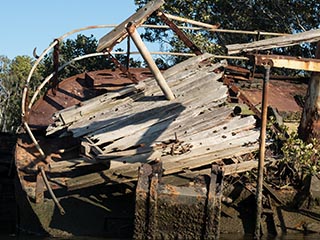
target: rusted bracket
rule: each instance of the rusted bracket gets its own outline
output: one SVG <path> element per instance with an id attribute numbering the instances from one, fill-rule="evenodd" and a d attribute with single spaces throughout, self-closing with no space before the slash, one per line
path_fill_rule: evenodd
<path id="1" fill-rule="evenodd" d="M 210 182 L 207 196 L 206 219 L 205 238 L 203 239 L 219 239 L 220 233 L 220 226 L 221 206 L 222 193 L 223 183 L 223 179 L 224 173 L 221 166 L 216 165 L 212 165 Z"/>
<path id="2" fill-rule="evenodd" d="M 109 52 L 109 57 L 110 59 L 121 71 L 122 72 L 127 75 L 127 76 L 132 82 L 137 83 L 138 83 L 138 81 L 133 74 L 130 73 L 129 68 L 128 68 L 123 65 Z"/>
<path id="3" fill-rule="evenodd" d="M 54 47 L 53 56 L 53 63 L 54 73 L 51 84 L 52 88 L 52 93 L 55 97 L 59 82 L 58 78 L 59 66 L 59 51 L 60 53 L 59 45 L 59 40 L 57 39 L 54 40 L 58 42 Z"/>
<path id="4" fill-rule="evenodd" d="M 44 195 L 45 185 L 41 172 L 39 171 L 37 174 L 36 181 L 35 198 L 35 202 L 38 203 L 42 203 L 44 199 Z"/>
<path id="5" fill-rule="evenodd" d="M 224 78 L 224 83 L 228 86 L 231 91 L 235 93 L 238 97 L 239 98 L 250 108 L 259 119 L 261 119 L 261 113 L 259 109 L 253 104 L 250 101 L 244 93 L 235 85 L 231 82 L 229 78 Z"/>
<path id="6" fill-rule="evenodd" d="M 176 33 L 180 40 L 182 40 L 186 45 L 187 46 L 197 55 L 201 55 L 202 53 L 200 49 L 186 36 L 184 32 L 177 27 L 162 11 L 158 11 L 157 14 L 165 24 L 166 24 Z"/>
<path id="7" fill-rule="evenodd" d="M 148 239 L 155 239 L 155 235 L 157 231 L 157 213 L 158 187 L 159 181 L 161 177 L 162 173 L 162 163 L 160 162 L 152 166 L 148 164 L 144 164 L 140 167 L 138 181 L 136 191 L 135 210 L 135 222 L 134 239 L 143 239 L 148 235 Z"/>

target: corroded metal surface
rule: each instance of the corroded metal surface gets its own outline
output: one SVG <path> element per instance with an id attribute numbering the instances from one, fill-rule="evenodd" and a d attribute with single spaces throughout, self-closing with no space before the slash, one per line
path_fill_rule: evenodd
<path id="1" fill-rule="evenodd" d="M 103 70 L 87 73 L 80 74 L 66 79 L 59 83 L 59 86 L 55 92 L 55 94 L 50 90 L 39 100 L 36 103 L 31 110 L 29 120 L 29 125 L 33 128 L 46 128 L 52 121 L 51 117 L 54 113 L 67 107 L 78 104 L 102 93 L 115 90 L 124 85 L 133 83 L 127 76 L 127 74 L 123 73 L 118 69 L 113 70 L 109 69 L 107 70 Z M 149 70 L 141 68 L 139 69 L 130 69 L 130 73 L 139 81 L 152 76 Z"/>
<path id="2" fill-rule="evenodd" d="M 295 97 L 298 96 L 305 96 L 306 92 L 307 85 L 302 83 L 298 83 L 294 84 L 290 82 L 286 81 L 271 80 L 269 87 L 270 88 L 269 93 L 269 105 L 276 108 L 281 112 L 297 112 L 302 110 L 302 107 L 296 102 Z M 262 98 L 261 88 L 260 84 L 255 87 L 242 88 L 242 90 L 245 94 L 252 104 L 257 105 L 261 104 Z"/>
<path id="3" fill-rule="evenodd" d="M 162 169 L 145 164 L 140 169 L 136 195 L 135 226 L 134 239 L 141 239 L 218 239 L 220 231 L 219 225 L 220 221 L 223 173 L 219 167 L 214 164 L 213 168 L 209 185 L 204 177 L 199 177 L 199 180 L 189 186 L 178 186 L 162 183 L 160 176 Z"/>

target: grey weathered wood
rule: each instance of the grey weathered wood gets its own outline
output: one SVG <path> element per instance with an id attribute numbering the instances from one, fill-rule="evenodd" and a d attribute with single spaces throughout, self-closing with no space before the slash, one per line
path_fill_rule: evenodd
<path id="1" fill-rule="evenodd" d="M 153 97 L 155 101 L 150 101 L 150 95 L 155 96 L 160 93 L 153 80 L 151 79 L 145 81 L 146 90 L 144 92 L 148 101 L 144 101 L 141 93 L 139 96 L 133 95 L 127 98 L 115 101 L 104 101 L 108 96 L 112 99 L 112 95 L 98 97 L 89 101 L 89 108 L 85 102 L 82 106 L 75 106 L 59 112 L 55 114 L 57 119 L 54 124 L 48 129 L 48 133 L 53 132 L 62 128 L 67 127 L 73 133 L 75 137 L 87 134 L 112 124 L 120 119 L 128 118 L 132 114 L 139 112 L 142 109 L 146 110 L 153 107 L 164 105 L 159 101 L 159 97 Z M 192 98 L 205 96 L 196 89 L 203 85 L 205 91 L 211 90 L 211 94 L 205 94 L 209 96 L 219 95 L 217 102 L 226 98 L 227 88 L 216 81 L 222 75 L 211 73 L 217 68 L 222 66 L 226 63 L 218 63 L 211 66 L 199 67 L 199 62 L 208 57 L 201 57 L 197 56 L 188 60 L 186 64 L 181 63 L 169 69 L 163 74 L 169 76 L 167 79 L 170 86 L 174 90 L 176 95 L 179 96 L 179 102 L 194 101 Z M 114 97 L 121 95 L 121 92 L 134 91 L 138 86 L 129 89 L 125 88 L 114 94 Z M 183 97 L 186 92 L 191 92 L 189 96 Z M 209 99 L 202 99 L 202 101 L 212 101 Z M 136 102 L 137 98 L 141 101 Z M 206 87 L 210 85 L 210 89 Z M 63 125 L 65 121 L 66 125 Z M 166 74 L 167 71 L 170 73 Z"/>
<path id="2" fill-rule="evenodd" d="M 69 190 L 74 190 L 86 187 L 94 186 L 100 184 L 107 184 L 122 183 L 137 180 L 138 174 L 138 169 L 141 163 L 137 162 L 126 166 L 122 166 L 114 169 L 106 170 L 101 172 L 89 174 L 77 177 L 67 180 L 66 184 Z M 212 163 L 218 161 L 224 158 L 228 158 L 233 156 L 237 156 L 257 150 L 258 146 L 256 145 L 252 145 L 248 147 L 240 146 L 232 148 L 227 151 L 221 151 L 216 153 L 216 155 L 212 155 L 211 161 L 208 160 L 206 161 Z M 183 172 L 185 165 L 178 167 L 179 163 L 174 162 L 176 164 L 166 165 L 164 168 L 165 170 L 163 174 L 165 175 L 170 174 L 177 172 Z M 193 165 L 190 169 L 194 169 Z"/>
<path id="3" fill-rule="evenodd" d="M 320 29 L 314 29 L 316 30 L 312 30 L 296 34 L 291 34 L 293 35 L 272 38 L 258 41 L 250 43 L 240 44 L 234 44 L 228 45 L 226 46 L 228 50 L 228 54 L 235 54 L 243 52 L 248 52 L 256 50 L 263 50 L 275 48 L 291 46 L 299 44 L 305 42 L 313 42 L 320 41 Z"/>
<path id="4" fill-rule="evenodd" d="M 101 38 L 99 41 L 97 49 L 98 52 L 102 51 L 106 49 L 110 51 L 113 47 L 115 45 L 123 40 L 128 34 L 126 30 L 126 25 L 130 22 L 134 22 L 137 27 L 143 24 L 150 15 L 164 4 L 164 0 L 153 0 L 155 1 L 151 1 L 144 6 L 135 13 L 120 24 L 113 30 Z"/>

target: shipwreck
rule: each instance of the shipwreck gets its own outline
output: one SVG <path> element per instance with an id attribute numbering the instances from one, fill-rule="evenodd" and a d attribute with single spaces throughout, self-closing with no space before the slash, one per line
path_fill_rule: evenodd
<path id="1" fill-rule="evenodd" d="M 165 1 L 157 0 L 149 3 L 100 39 L 96 55 L 78 57 L 72 61 L 98 55 L 106 55 L 111 61 L 116 61 L 111 52 L 115 45 L 130 35 L 149 67 L 142 69 L 129 69 L 118 63 L 118 68 L 83 73 L 57 82 L 58 72 L 66 66 L 55 65 L 55 72 L 46 78 L 31 99 L 27 97 L 28 87 L 33 71 L 46 53 L 52 49 L 57 52 L 53 55 L 58 59 L 58 44 L 68 34 L 55 40 L 39 57 L 27 80 L 22 103 L 23 127 L 18 137 L 15 152 L 15 160 L 17 172 L 17 196 L 19 220 L 18 225 L 21 230 L 55 236 L 95 236 L 119 238 L 154 239 L 217 239 L 221 233 L 253 234 L 255 227 L 255 211 L 252 211 L 256 196 L 259 195 L 263 218 L 259 224 L 264 234 L 288 233 L 291 229 L 304 231 L 299 213 L 280 207 L 285 205 L 288 192 L 292 195 L 292 191 L 278 193 L 261 178 L 260 196 L 256 191 L 256 184 L 249 181 L 245 173 L 258 168 L 258 153 L 262 143 L 269 144 L 260 138 L 266 123 L 266 102 L 261 111 L 250 97 L 234 83 L 238 79 L 248 79 L 248 70 L 228 65 L 226 60 L 212 61 L 216 56 L 206 53 L 202 53 L 166 15 L 158 9 Z M 164 71 L 159 70 L 136 30 L 154 12 L 193 50 L 194 56 Z M 276 56 L 252 55 L 256 64 L 277 67 Z M 315 231 L 320 223 L 318 218 L 306 212 L 309 231 Z M 241 108 L 230 103 L 232 99 L 246 104 L 253 114 L 241 114 Z M 36 101 L 37 96 L 43 87 L 50 82 L 52 87 Z M 250 51 L 250 46 L 241 46 L 239 51 Z M 265 163 L 277 161 L 268 156 Z M 231 46 L 233 52 L 240 46 Z M 264 80 L 270 80 L 267 73 Z"/>

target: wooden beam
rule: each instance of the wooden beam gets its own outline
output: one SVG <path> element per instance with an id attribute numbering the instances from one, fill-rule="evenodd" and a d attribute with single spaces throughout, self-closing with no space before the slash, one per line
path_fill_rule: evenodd
<path id="1" fill-rule="evenodd" d="M 116 27 L 116 28 L 101 38 L 98 43 L 97 52 L 100 52 L 106 50 L 110 51 L 113 47 L 116 44 L 121 42 L 124 38 L 128 36 L 128 34 L 126 30 L 126 25 L 130 22 L 134 22 L 137 27 L 142 25 L 151 14 L 158 9 L 164 4 L 164 0 L 155 0 L 150 2 L 143 7 L 141 8 L 135 13 Z"/>
<path id="2" fill-rule="evenodd" d="M 235 44 L 227 45 L 228 53 L 230 55 L 239 53 L 244 52 L 248 52 L 256 50 L 263 50 L 282 47 L 297 45 L 303 42 L 313 42 L 320 41 L 320 29 L 315 29 L 317 30 L 312 30 L 301 33 L 289 35 L 290 36 L 285 36 L 268 39 L 263 40 L 250 43 L 240 44 Z"/>

